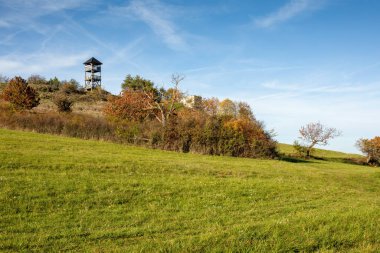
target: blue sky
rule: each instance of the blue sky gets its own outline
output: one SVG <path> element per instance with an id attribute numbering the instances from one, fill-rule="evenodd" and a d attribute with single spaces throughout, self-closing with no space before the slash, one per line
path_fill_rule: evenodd
<path id="1" fill-rule="evenodd" d="M 167 86 L 172 73 L 183 73 L 186 77 L 180 87 L 189 94 L 196 94 L 206 97 L 228 98 L 249 102 L 257 118 L 265 122 L 268 129 L 274 128 L 279 142 L 291 143 L 297 138 L 299 127 L 307 123 L 319 121 L 324 124 L 338 128 L 343 132 L 342 136 L 331 142 L 328 148 L 350 152 L 358 152 L 354 146 L 356 140 L 363 137 L 370 138 L 380 134 L 380 49 L 380 0 L 303 0 L 241 1 L 223 0 L 219 1 L 151 0 L 119 0 L 111 1 L 89 0 L 0 0 L 0 74 L 11 77 L 15 75 L 26 77 L 32 74 L 39 74 L 48 78 L 56 76 L 61 79 L 74 78 L 83 83 L 83 62 L 92 56 L 103 62 L 103 87 L 116 94 L 120 91 L 120 85 L 126 74 L 139 75 L 152 80 L 157 84 Z"/>

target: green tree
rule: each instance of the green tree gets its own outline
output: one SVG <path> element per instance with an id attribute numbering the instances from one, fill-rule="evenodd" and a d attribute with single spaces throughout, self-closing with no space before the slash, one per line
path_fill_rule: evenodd
<path id="1" fill-rule="evenodd" d="M 58 90 L 59 90 L 59 89 L 61 85 L 61 84 L 60 80 L 56 77 L 50 79 L 49 80 L 47 83 L 51 88 L 51 90 L 55 91 Z"/>
<path id="2" fill-rule="evenodd" d="M 154 83 L 151 81 L 143 78 L 138 75 L 137 75 L 134 77 L 128 74 L 124 80 L 121 86 L 123 90 L 132 90 L 136 91 L 137 90 L 152 91 L 156 88 L 154 88 Z"/>

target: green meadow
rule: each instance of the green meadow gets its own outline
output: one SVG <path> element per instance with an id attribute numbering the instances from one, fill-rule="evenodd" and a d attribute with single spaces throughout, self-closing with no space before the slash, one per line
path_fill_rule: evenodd
<path id="1" fill-rule="evenodd" d="M 317 151 L 324 159 L 300 160 L 263 160 L 176 153 L 97 141 L 85 140 L 50 135 L 0 129 L 0 252 L 55 252 L 59 251 L 114 252 L 222 252 L 380 252 L 380 169 L 347 163 L 342 159 L 352 156 L 337 152 Z M 287 154 L 292 152 L 290 146 L 281 145 L 280 149 Z"/>

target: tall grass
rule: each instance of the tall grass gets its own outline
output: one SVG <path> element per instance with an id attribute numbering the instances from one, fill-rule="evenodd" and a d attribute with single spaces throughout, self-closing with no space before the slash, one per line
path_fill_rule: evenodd
<path id="1" fill-rule="evenodd" d="M 26 130 L 41 133 L 45 133 L 61 135 L 85 139 L 91 139 L 113 141 L 121 141 L 115 132 L 115 126 L 111 123 L 101 117 L 96 117 L 84 114 L 72 113 L 65 113 L 51 112 L 38 113 L 29 111 L 19 112 L 13 111 L 6 106 L 8 105 L 4 104 L 0 104 L 0 127 L 12 129 Z"/>

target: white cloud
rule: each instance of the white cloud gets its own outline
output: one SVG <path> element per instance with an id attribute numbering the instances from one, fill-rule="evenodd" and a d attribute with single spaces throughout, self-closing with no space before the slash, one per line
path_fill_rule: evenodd
<path id="1" fill-rule="evenodd" d="M 187 46 L 185 39 L 181 35 L 176 26 L 169 17 L 176 11 L 169 7 L 163 4 L 158 1 L 144 0 L 134 0 L 126 7 L 115 7 L 111 8 L 111 11 L 122 15 L 131 18 L 131 15 L 149 26 L 155 34 L 161 38 L 163 42 L 171 48 L 177 50 L 184 50 Z"/>
<path id="2" fill-rule="evenodd" d="M 304 85 L 292 83 L 283 83 L 276 80 L 265 82 L 259 85 L 262 87 L 269 90 L 274 90 L 284 92 L 292 92 L 292 94 L 300 96 L 306 94 L 316 94 L 316 93 L 320 94 L 337 93 L 341 94 L 345 93 L 366 92 L 372 92 L 373 88 L 373 84 L 365 86 L 361 85 L 360 86 L 356 85 L 348 84 L 333 85 L 313 84 Z"/>
<path id="3" fill-rule="evenodd" d="M 266 16 L 255 20 L 255 25 L 262 28 L 268 28 L 293 18 L 305 12 L 316 8 L 321 5 L 321 1 L 315 0 L 291 0 L 289 2 L 276 11 Z"/>
<path id="4" fill-rule="evenodd" d="M 74 66 L 80 66 L 84 59 L 88 58 L 91 55 L 87 52 L 67 55 L 69 54 L 49 53 L 42 53 L 26 55 L 12 55 L 4 56 L 0 57 L 0 69 L 5 73 L 9 75 L 25 75 L 37 73 L 48 72 L 52 70 L 68 68 Z"/>

